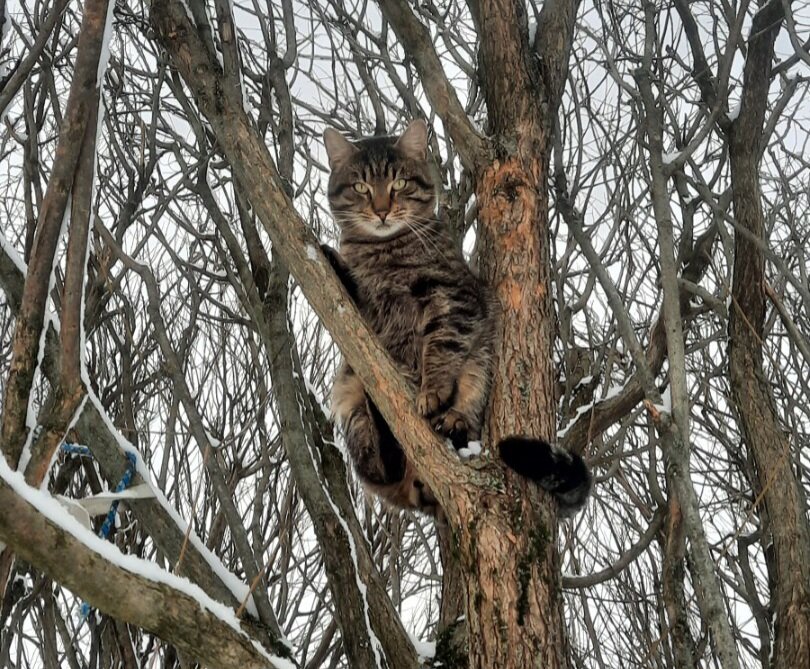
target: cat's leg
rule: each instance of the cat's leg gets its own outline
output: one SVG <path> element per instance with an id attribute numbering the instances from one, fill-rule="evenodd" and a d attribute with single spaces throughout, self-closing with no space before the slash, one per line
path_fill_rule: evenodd
<path id="1" fill-rule="evenodd" d="M 432 418 L 445 411 L 453 405 L 457 390 L 457 380 L 465 360 L 469 357 L 472 346 L 476 339 L 474 332 L 477 327 L 478 312 L 475 306 L 476 295 L 467 286 L 449 287 L 441 284 L 434 287 L 424 311 L 421 325 L 422 343 L 420 390 L 417 399 L 417 408 L 420 414 L 427 418 Z"/>
<path id="2" fill-rule="evenodd" d="M 488 388 L 491 356 L 490 336 L 491 322 L 485 316 L 480 302 L 470 285 L 435 291 L 431 302 L 425 310 L 423 329 L 423 346 L 421 387 L 416 409 L 429 420 L 435 429 L 450 439 L 457 450 L 466 446 L 469 438 L 477 439 L 480 435 L 480 425 Z"/>
<path id="3" fill-rule="evenodd" d="M 459 387 L 458 383 L 459 379 L 454 368 L 458 368 L 457 364 L 446 363 L 443 369 L 431 370 L 430 365 L 423 369 L 423 374 L 420 391 L 417 397 L 417 409 L 419 413 L 430 421 L 432 426 L 444 436 L 449 438 L 456 449 L 466 447 L 469 425 L 464 415 L 455 409 Z M 437 357 L 442 352 L 432 351 L 433 355 Z M 430 351 L 425 357 L 429 360 Z"/>
<path id="4" fill-rule="evenodd" d="M 456 449 L 466 447 L 468 440 L 480 440 L 483 415 L 488 395 L 491 376 L 490 371 L 491 357 L 486 353 L 473 355 L 464 363 L 456 380 L 453 401 L 448 409 L 434 417 L 431 421 L 434 428 L 452 440 Z"/>
<path id="5" fill-rule="evenodd" d="M 358 303 L 359 293 L 359 288 L 348 267 L 338 251 L 325 244 L 321 244 L 321 249 L 340 280 L 355 303 Z"/>
<path id="6" fill-rule="evenodd" d="M 405 454 L 377 409 L 367 396 L 361 383 L 349 366 L 343 365 L 335 380 L 332 393 L 332 414 L 339 423 L 344 432 L 347 449 L 353 462 L 357 474 L 364 483 L 382 486 L 393 484 L 402 480 L 405 474 Z"/>

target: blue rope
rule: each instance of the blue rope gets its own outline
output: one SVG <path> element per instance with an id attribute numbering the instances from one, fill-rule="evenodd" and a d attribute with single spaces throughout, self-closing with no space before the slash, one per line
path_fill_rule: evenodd
<path id="1" fill-rule="evenodd" d="M 124 491 L 130 484 L 135 473 L 137 462 L 136 454 L 132 452 L 126 452 L 125 455 L 128 462 L 127 467 L 121 479 L 115 487 L 114 492 L 119 493 Z M 111 505 L 106 517 L 97 535 L 103 539 L 107 539 L 114 524 L 120 500 L 114 500 Z M 61 448 L 63 452 L 70 454 L 93 457 L 88 447 L 70 443 L 63 443 Z M 85 620 L 89 615 L 91 606 L 88 602 L 83 602 L 80 609 L 81 621 Z"/>
<path id="2" fill-rule="evenodd" d="M 88 456 L 92 457 L 92 454 L 90 450 L 87 446 L 71 443 L 66 442 L 62 444 L 61 449 L 64 452 L 70 454 L 84 456 Z"/>

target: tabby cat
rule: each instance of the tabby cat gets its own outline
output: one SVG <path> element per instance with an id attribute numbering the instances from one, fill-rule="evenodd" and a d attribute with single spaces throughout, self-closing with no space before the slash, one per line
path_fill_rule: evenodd
<path id="1" fill-rule="evenodd" d="M 412 122 L 400 137 L 376 136 L 351 142 L 330 128 L 323 134 L 331 170 L 328 193 L 332 213 L 341 230 L 339 253 L 325 246 L 324 251 L 361 312 L 406 377 L 418 388 L 417 409 L 439 433 L 449 438 L 457 449 L 467 446 L 468 439 L 478 440 L 491 379 L 497 308 L 488 291 L 468 267 L 456 245 L 444 234 L 435 214 L 436 193 L 427 158 L 427 125 L 420 120 Z M 356 472 L 366 488 L 396 507 L 415 509 L 435 516 L 439 511 L 434 494 L 422 481 L 351 367 L 343 362 L 332 389 L 332 412 L 343 431 Z M 591 486 L 591 476 L 582 458 L 537 439 L 511 437 L 498 444 L 504 463 L 553 493 L 560 505 L 560 515 L 571 515 L 584 505 Z"/>

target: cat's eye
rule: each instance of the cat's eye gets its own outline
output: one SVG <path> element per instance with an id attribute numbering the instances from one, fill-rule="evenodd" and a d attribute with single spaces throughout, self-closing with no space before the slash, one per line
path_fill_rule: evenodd
<path id="1" fill-rule="evenodd" d="M 396 191 L 402 190 L 406 186 L 407 182 L 405 178 L 399 178 L 393 182 L 392 187 L 393 190 Z"/>
<path id="2" fill-rule="evenodd" d="M 357 182 L 353 184 L 353 186 L 355 191 L 359 193 L 363 193 L 364 194 L 369 192 L 369 186 L 362 182 Z"/>

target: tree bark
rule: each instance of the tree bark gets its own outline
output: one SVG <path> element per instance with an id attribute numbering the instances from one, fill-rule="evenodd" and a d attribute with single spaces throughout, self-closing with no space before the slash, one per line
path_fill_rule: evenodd
<path id="1" fill-rule="evenodd" d="M 551 290 L 548 182 L 552 137 L 567 67 L 577 3 L 564 0 L 544 6 L 538 27 L 543 51 L 541 59 L 529 43 L 525 4 L 518 2 L 499 3 L 483 0 L 470 4 L 480 39 L 480 74 L 488 111 L 488 127 L 495 158 L 476 174 L 481 272 L 500 303 L 498 343 L 485 439 L 490 445 L 511 434 L 525 434 L 556 442 L 556 409 L 554 397 L 552 350 L 555 333 L 555 317 Z M 507 495 L 483 499 L 477 508 L 469 509 L 467 529 L 461 536 L 462 563 L 465 567 L 471 667 L 490 668 L 568 667 L 569 659 L 557 550 L 555 508 L 542 493 L 518 477 L 507 474 Z"/>
<path id="2" fill-rule="evenodd" d="M 763 364 L 765 305 L 764 256 L 759 246 L 738 233 L 735 237 L 732 295 L 729 324 L 729 372 L 734 405 L 742 426 L 744 441 L 755 469 L 754 491 L 762 503 L 757 507 L 772 541 L 776 580 L 772 603 L 774 634 L 772 666 L 776 669 L 810 666 L 810 531 L 792 455 L 794 449 L 779 422 Z M 773 45 L 784 15 L 784 6 L 780 0 L 772 0 L 758 12 L 752 24 L 740 112 L 730 130 L 730 151 L 733 209 L 737 224 L 760 240 L 767 241 L 759 179 L 760 147 L 773 61 Z"/>

